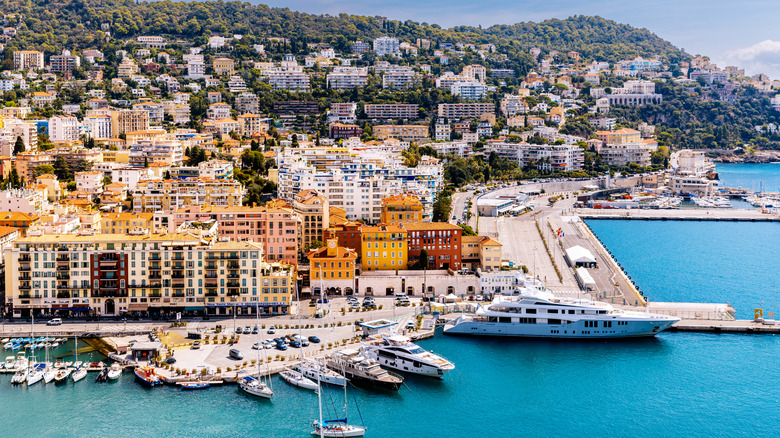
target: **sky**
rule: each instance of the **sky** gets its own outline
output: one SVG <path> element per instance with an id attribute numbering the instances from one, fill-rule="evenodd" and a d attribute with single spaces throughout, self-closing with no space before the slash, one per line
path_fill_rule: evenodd
<path id="1" fill-rule="evenodd" d="M 596 15 L 640 28 L 646 28 L 691 54 L 708 56 L 721 67 L 733 64 L 746 69 L 747 74 L 765 73 L 774 78 L 780 78 L 780 26 L 776 25 L 780 13 L 780 1 L 756 0 L 650 0 L 640 1 L 618 0 L 547 0 L 543 1 L 513 0 L 428 0 L 424 2 L 408 0 L 265 0 L 259 2 L 274 7 L 283 7 L 302 12 L 336 15 L 343 12 L 358 15 L 385 16 L 391 19 L 417 21 L 449 27 L 458 25 L 487 26 L 498 24 L 511 24 L 527 21 L 542 21 L 549 18 L 566 18 L 573 15 Z"/>

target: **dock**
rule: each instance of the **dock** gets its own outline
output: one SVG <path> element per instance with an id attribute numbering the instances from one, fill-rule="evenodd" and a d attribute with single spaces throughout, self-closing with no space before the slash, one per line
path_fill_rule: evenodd
<path id="1" fill-rule="evenodd" d="M 641 220 L 659 220 L 664 221 L 668 220 L 681 221 L 720 221 L 743 222 L 780 222 L 780 215 L 767 210 L 757 209 L 736 209 L 726 208 L 722 209 L 712 208 L 707 209 L 703 208 L 667 209 L 605 209 L 577 208 L 576 213 L 580 218 L 585 220 L 598 219 Z"/>
<path id="2" fill-rule="evenodd" d="M 776 324 L 768 325 L 761 322 L 757 322 L 750 320 L 712 321 L 714 320 L 682 320 L 667 330 L 671 332 L 700 332 L 723 333 L 765 334 L 780 334 L 780 325 Z"/>

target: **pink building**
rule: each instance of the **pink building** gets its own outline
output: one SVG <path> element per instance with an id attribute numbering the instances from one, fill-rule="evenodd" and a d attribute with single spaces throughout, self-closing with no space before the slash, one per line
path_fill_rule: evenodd
<path id="1" fill-rule="evenodd" d="M 172 213 L 155 215 L 155 228 L 160 227 L 166 232 L 172 232 L 183 223 L 189 221 L 204 221 L 215 220 L 218 225 L 219 234 L 221 238 L 228 238 L 233 241 L 251 241 L 263 243 L 265 256 L 269 262 L 276 261 L 283 261 L 297 266 L 298 254 L 298 218 L 291 208 L 270 206 L 254 207 L 243 206 L 227 207 L 205 206 L 189 206 L 179 209 Z"/>

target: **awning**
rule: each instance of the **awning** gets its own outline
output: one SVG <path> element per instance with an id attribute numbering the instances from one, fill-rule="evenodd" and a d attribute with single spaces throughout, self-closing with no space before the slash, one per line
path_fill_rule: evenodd
<path id="1" fill-rule="evenodd" d="M 146 311 L 148 308 L 148 303 L 130 303 L 127 310 L 130 311 Z"/>
<path id="2" fill-rule="evenodd" d="M 186 306 L 184 309 L 184 311 L 199 311 L 204 310 L 204 307 L 202 306 Z"/>
<path id="3" fill-rule="evenodd" d="M 86 312 L 90 311 L 90 307 L 67 307 L 63 308 L 57 308 L 52 310 L 61 311 L 65 311 L 82 312 Z"/>
<path id="4" fill-rule="evenodd" d="M 206 306 L 211 307 L 262 307 L 285 306 L 290 305 L 286 303 L 272 302 L 262 302 L 254 303 L 250 302 L 246 303 L 243 302 L 239 303 L 207 303 Z"/>

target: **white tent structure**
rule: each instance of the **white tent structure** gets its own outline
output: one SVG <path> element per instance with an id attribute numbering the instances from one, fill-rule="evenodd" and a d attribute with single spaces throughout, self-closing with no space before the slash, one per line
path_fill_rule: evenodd
<path id="1" fill-rule="evenodd" d="M 587 267 L 592 268 L 597 266 L 597 262 L 595 256 L 587 249 L 581 246 L 574 246 L 565 250 L 566 258 L 571 267 Z"/>
<path id="2" fill-rule="evenodd" d="M 577 280 L 582 290 L 588 291 L 592 291 L 596 289 L 596 284 L 594 280 L 585 267 L 579 267 L 575 269 L 575 271 Z"/>

